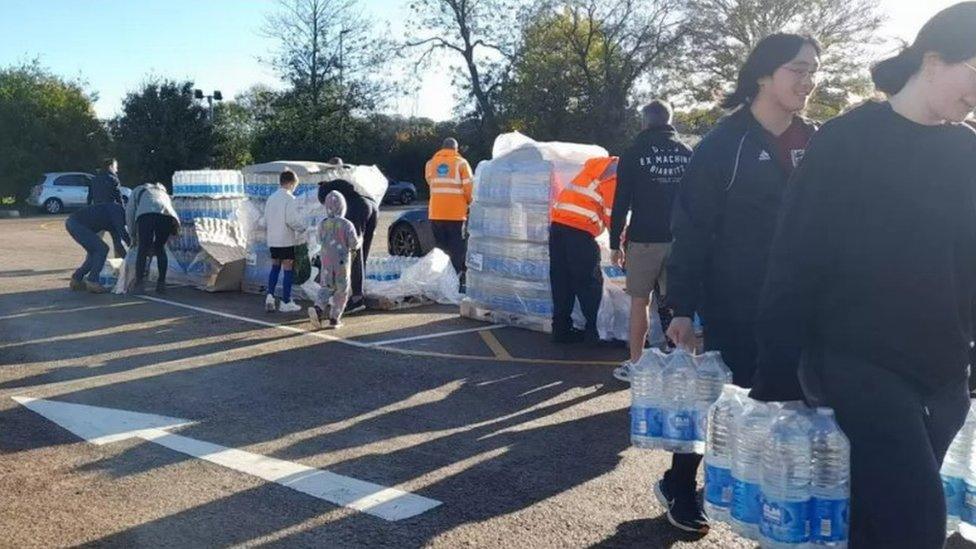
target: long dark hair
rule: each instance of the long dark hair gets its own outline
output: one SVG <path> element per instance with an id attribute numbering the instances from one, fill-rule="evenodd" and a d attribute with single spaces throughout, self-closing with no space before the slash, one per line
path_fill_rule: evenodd
<path id="1" fill-rule="evenodd" d="M 961 62 L 976 56 L 976 2 L 969 1 L 956 4 L 936 14 L 921 29 L 912 45 L 904 49 L 897 55 L 875 65 L 871 71 L 873 80 L 877 89 L 889 95 L 898 94 L 911 77 L 919 71 L 926 53 L 936 53 L 947 63 L 952 64 Z"/>
<path id="2" fill-rule="evenodd" d="M 814 47 L 818 55 L 822 52 L 819 43 L 812 37 L 798 34 L 776 33 L 763 38 L 752 50 L 738 74 L 735 90 L 725 96 L 721 104 L 723 108 L 730 110 L 753 101 L 759 92 L 759 80 L 765 77 L 772 76 L 778 68 L 794 59 L 799 53 L 803 46 L 808 44 Z"/>

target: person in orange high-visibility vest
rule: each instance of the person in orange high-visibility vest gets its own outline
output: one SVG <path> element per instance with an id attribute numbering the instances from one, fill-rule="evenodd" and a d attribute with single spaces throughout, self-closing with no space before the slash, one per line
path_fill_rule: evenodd
<path id="1" fill-rule="evenodd" d="M 570 343 L 582 341 L 595 344 L 599 342 L 596 326 L 597 316 L 602 295 L 603 279 L 600 263 L 601 256 L 596 237 L 609 228 L 616 184 L 617 157 L 599 157 L 588 160 L 579 174 L 561 191 L 551 209 L 551 221 L 549 245 L 550 261 L 550 280 L 553 303 L 553 341 L 557 343 Z M 587 323 L 583 332 L 573 329 L 571 314 L 577 298 Z"/>
<path id="2" fill-rule="evenodd" d="M 467 245 L 464 230 L 464 224 L 468 216 L 468 208 L 472 200 L 472 174 L 470 166 L 458 151 L 459 145 L 455 138 L 446 138 L 443 143 L 442 147 L 426 164 L 425 175 L 430 191 L 429 215 L 436 245 L 449 255 L 454 268 L 464 283 L 465 261 Z"/>

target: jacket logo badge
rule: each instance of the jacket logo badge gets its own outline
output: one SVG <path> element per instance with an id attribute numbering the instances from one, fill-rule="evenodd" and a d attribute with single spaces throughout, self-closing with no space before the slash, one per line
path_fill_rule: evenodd
<path id="1" fill-rule="evenodd" d="M 443 163 L 438 165 L 436 169 L 439 176 L 447 176 L 450 170 L 448 165 Z"/>
<path id="2" fill-rule="evenodd" d="M 761 161 L 766 161 L 771 160 L 771 156 L 770 155 L 766 150 L 762 150 L 759 155 L 758 160 Z"/>

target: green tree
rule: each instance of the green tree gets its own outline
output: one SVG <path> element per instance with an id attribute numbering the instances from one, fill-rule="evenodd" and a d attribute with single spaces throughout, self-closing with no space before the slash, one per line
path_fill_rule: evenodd
<path id="1" fill-rule="evenodd" d="M 215 141 L 213 127 L 208 118 L 207 109 L 193 100 L 193 83 L 164 80 L 147 82 L 139 91 L 130 93 L 123 99 L 123 114 L 110 123 L 120 165 L 120 175 L 123 181 L 130 185 L 137 185 L 146 182 L 160 182 L 170 187 L 172 173 L 179 170 L 198 169 L 212 165 Z"/>
<path id="2" fill-rule="evenodd" d="M 34 61 L 0 70 L 0 198 L 13 196 L 19 202 L 26 198 L 32 185 L 37 183 L 42 173 L 52 171 L 90 171 L 97 167 L 101 158 L 107 154 L 109 142 L 107 130 L 95 115 L 93 108 L 94 95 L 86 91 L 82 83 L 63 79 L 54 75 Z"/>
<path id="3" fill-rule="evenodd" d="M 225 169 L 238 169 L 253 162 L 252 150 L 256 131 L 256 122 L 254 116 L 246 104 L 236 101 L 218 103 L 214 110 L 214 167 Z"/>
<path id="4" fill-rule="evenodd" d="M 545 4 L 528 14 L 523 25 L 522 37 L 509 80 L 504 89 L 505 106 L 510 125 L 540 139 L 559 139 L 597 143 L 618 152 L 638 129 L 634 105 L 639 84 L 652 81 L 654 71 L 668 66 L 681 55 L 686 31 L 679 0 L 562 0 L 554 3 Z"/>

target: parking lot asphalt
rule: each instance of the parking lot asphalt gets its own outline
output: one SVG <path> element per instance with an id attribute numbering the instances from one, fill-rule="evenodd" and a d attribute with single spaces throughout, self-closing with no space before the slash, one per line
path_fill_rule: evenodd
<path id="1" fill-rule="evenodd" d="M 133 297 L 70 292 L 66 280 L 84 255 L 63 230 L 63 218 L 33 217 L 0 221 L 0 485 L 0 546 L 190 547 L 244 545 L 344 547 L 752 547 L 719 524 L 705 537 L 673 531 L 648 487 L 669 466 L 669 455 L 630 448 L 627 388 L 609 375 L 624 350 L 552 346 L 545 335 L 461 318 L 456 307 L 437 306 L 353 315 L 338 332 L 313 332 L 303 315 L 264 314 L 260 297 L 235 293 L 209 294 L 189 288 L 173 288 L 164 296 Z M 379 236 L 396 213 L 388 210 L 382 217 Z"/>

